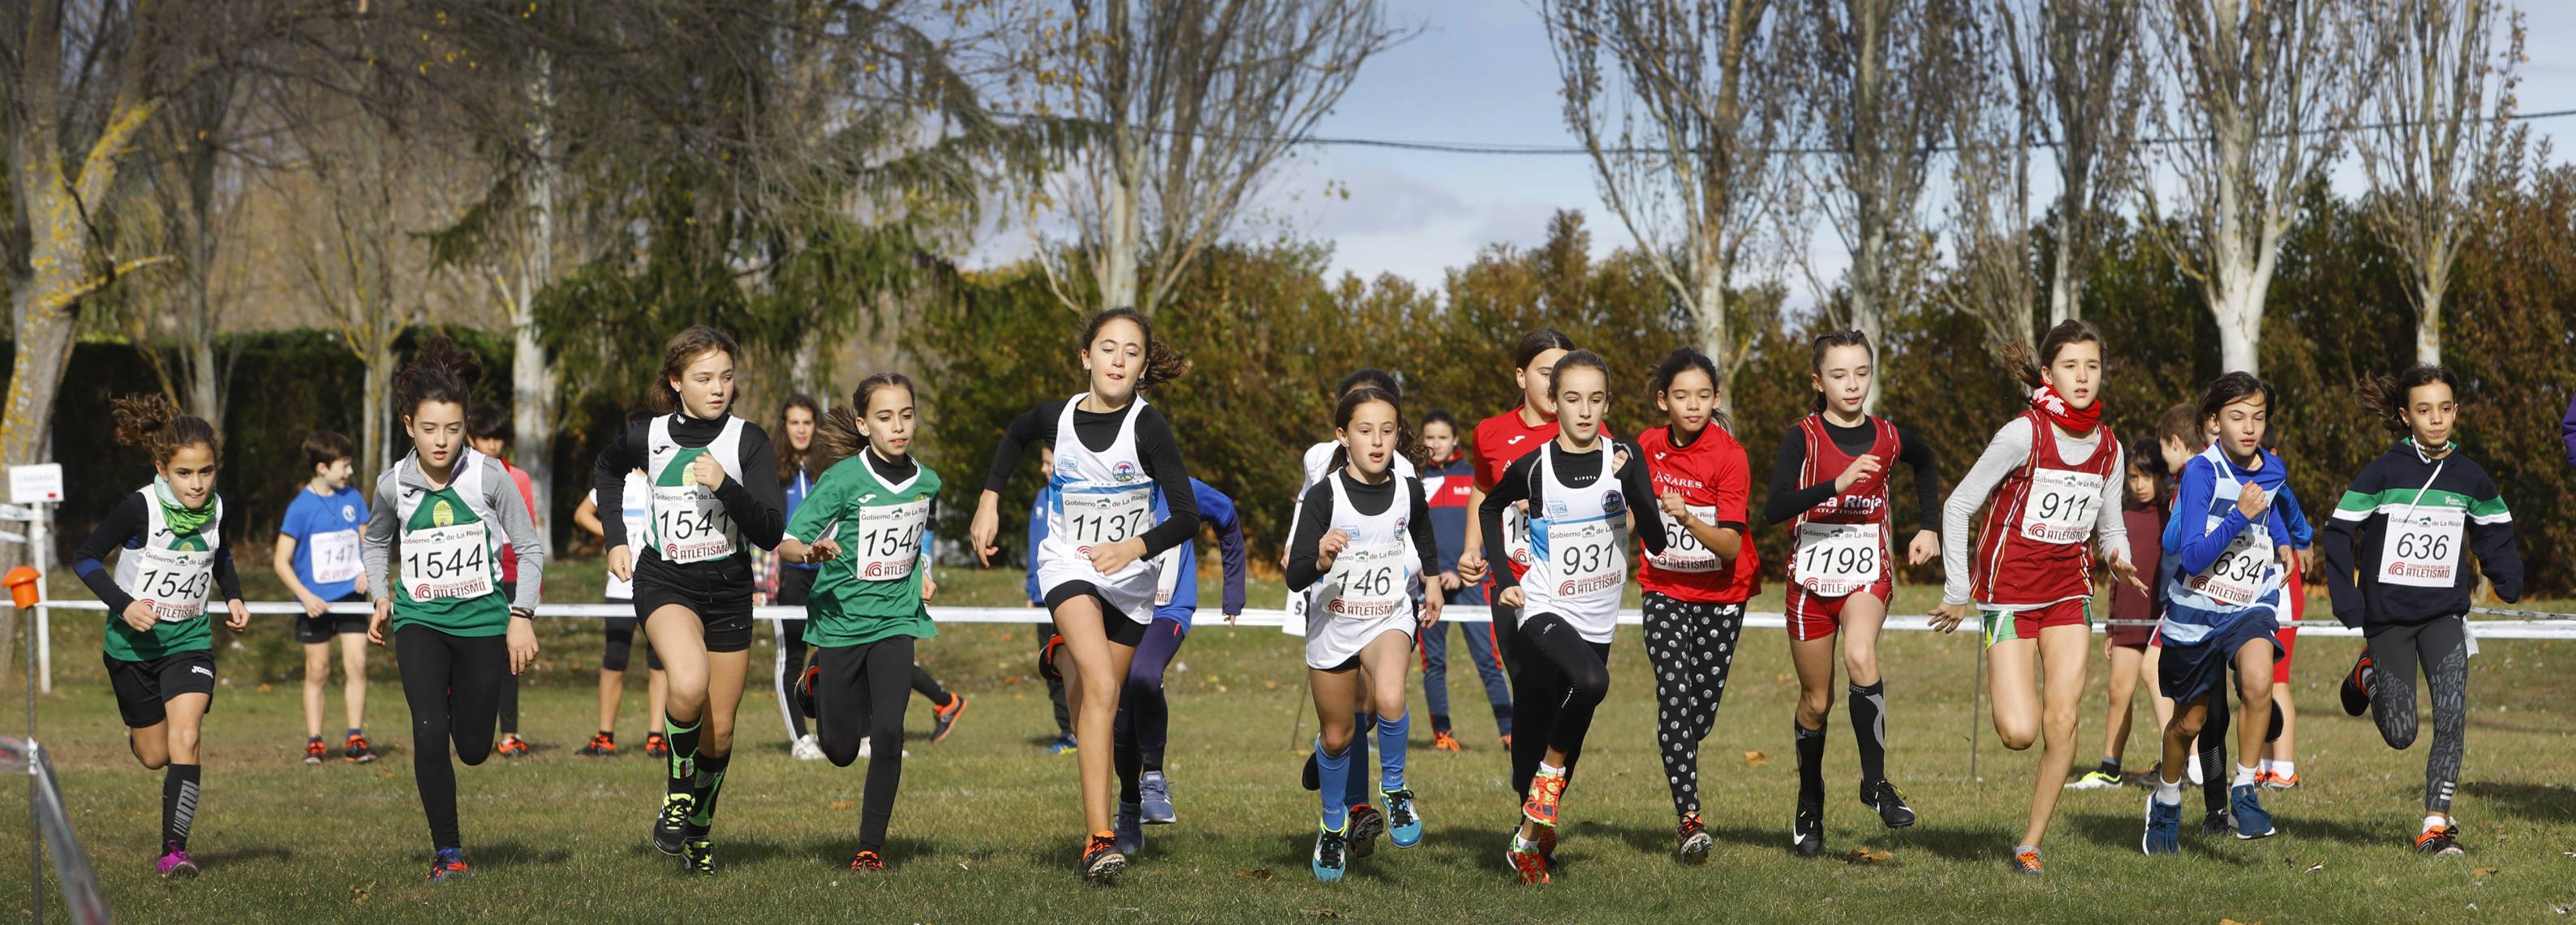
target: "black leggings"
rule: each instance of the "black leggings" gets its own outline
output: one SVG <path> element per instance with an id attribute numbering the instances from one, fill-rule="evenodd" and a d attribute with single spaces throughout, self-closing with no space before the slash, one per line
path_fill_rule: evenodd
<path id="1" fill-rule="evenodd" d="M 1549 749 L 1565 752 L 1565 771 L 1572 772 L 1597 706 L 1606 695 L 1609 679 L 1606 663 L 1610 645 L 1585 641 L 1573 627 L 1557 614 L 1538 614 L 1521 623 L 1511 646 L 1517 657 L 1513 683 L 1516 734 L 1512 745 L 1512 779 L 1515 792 L 1525 792 Z"/>
<path id="2" fill-rule="evenodd" d="M 1658 745 L 1676 813 L 1687 816 L 1700 810 L 1697 783 L 1699 745 L 1713 727 L 1743 623 L 1744 605 L 1681 601 L 1658 593 L 1643 595 L 1645 641 L 1656 680 Z"/>
<path id="3" fill-rule="evenodd" d="M 511 679 L 506 636 L 460 637 L 414 623 L 395 632 L 396 655 L 405 698 L 412 714 L 412 746 L 415 777 L 435 848 L 461 848 L 454 771 L 449 759 L 451 740 L 458 759 L 468 766 L 483 764 L 493 749 L 500 693 Z"/>
<path id="4" fill-rule="evenodd" d="M 816 660 L 819 671 L 816 687 L 818 741 L 825 755 L 835 766 L 846 767 L 856 761 L 862 737 L 871 740 L 871 756 L 864 787 L 859 849 L 881 851 L 900 780 L 903 750 L 905 710 L 911 690 L 915 640 L 908 636 L 896 636 L 861 645 L 819 647 Z"/>
<path id="5" fill-rule="evenodd" d="M 2462 770 L 2469 654 L 2463 616 L 2449 615 L 2416 625 L 2374 625 L 2365 627 L 2368 653 L 2374 664 L 2370 712 L 2385 742 L 2394 749 L 2409 749 L 2420 731 L 2416 697 L 2416 674 L 2420 666 L 2430 691 L 2434 734 L 2426 770 L 2425 807 L 2428 814 L 2447 814 Z"/>
<path id="6" fill-rule="evenodd" d="M 806 735 L 805 717 L 795 706 L 794 688 L 807 660 L 808 646 L 804 639 L 805 620 L 797 619 L 776 621 L 774 691 L 778 696 L 791 744 Z"/>
<path id="7" fill-rule="evenodd" d="M 603 670 L 622 672 L 628 670 L 639 621 L 633 617 L 612 617 L 604 620 L 605 646 L 600 664 Z M 648 670 L 661 671 L 663 667 L 656 653 L 649 647 L 649 640 L 645 651 Z M 620 600 L 609 600 L 610 604 L 632 603 Z"/>

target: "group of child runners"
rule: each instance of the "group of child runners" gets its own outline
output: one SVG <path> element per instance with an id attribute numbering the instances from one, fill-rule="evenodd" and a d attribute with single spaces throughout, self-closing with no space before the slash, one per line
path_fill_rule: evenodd
<path id="1" fill-rule="evenodd" d="M 2450 803 L 2461 768 L 2470 595 L 2479 570 L 2508 602 L 2522 591 L 2510 515 L 2494 481 L 2458 447 L 2456 377 L 2431 365 L 2366 382 L 2356 399 L 2397 439 L 2355 477 L 2320 530 L 2302 514 L 2273 446 L 2273 388 L 2235 371 L 2126 441 L 2104 424 L 2102 337 L 2075 320 L 2005 353 L 2005 369 L 2028 390 L 1969 468 L 1952 478 L 1917 433 L 1869 412 L 1876 346 L 1856 331 L 1813 339 L 1813 410 L 1782 434 L 1760 516 L 1789 530 L 1785 617 L 1800 694 L 1792 712 L 1798 783 L 1789 847 L 1801 857 L 1824 853 L 1824 756 L 1838 662 L 1858 756 L 1858 800 L 1889 829 L 1917 822 L 1887 767 L 1890 693 L 1878 653 L 1898 563 L 1941 566 L 1945 581 L 1933 627 L 1982 634 L 1996 735 L 2014 751 L 2042 745 L 2027 824 L 2007 861 L 2033 875 L 2060 792 L 2119 784 L 2133 690 L 2146 683 L 2161 730 L 2139 844 L 2148 855 L 2178 852 L 2185 779 L 2204 787 L 2204 832 L 2253 840 L 2278 832 L 2261 792 L 2299 786 L 2285 682 L 2306 577 L 2322 571 L 2336 618 L 2369 639 L 2340 696 L 2400 750 L 2416 738 L 2418 672 L 2431 694 L 2433 730 L 2418 851 L 2461 852 Z M 1657 742 L 1682 863 L 1704 864 L 1713 843 L 1699 795 L 1699 743 L 1711 732 L 1759 577 L 1748 463 L 1714 362 L 1684 347 L 1647 370 L 1620 370 L 1553 329 L 1521 336 L 1509 372 L 1521 401 L 1465 430 L 1447 411 L 1411 412 L 1395 375 L 1359 370 L 1333 396 L 1330 438 L 1309 450 L 1282 562 L 1318 725 L 1303 784 L 1318 795 L 1311 872 L 1333 882 L 1377 845 L 1418 846 L 1429 814 L 1409 780 L 1408 666 L 1422 659 L 1435 748 L 1462 749 L 1446 703 L 1447 617 L 1484 607 L 1492 622 L 1461 623 L 1519 796 L 1500 858 L 1521 883 L 1551 882 L 1568 793 L 1610 682 L 1609 653 L 1630 582 L 1640 591 Z M 781 633 L 773 670 L 793 752 L 844 767 L 867 760 L 852 870 L 881 870 L 902 773 L 908 698 L 924 695 L 943 738 L 967 705 L 914 664 L 918 643 L 936 635 L 930 534 L 944 479 L 912 456 L 919 394 L 905 375 L 878 372 L 830 407 L 798 395 L 780 413 L 780 436 L 735 416 L 737 344 L 698 326 L 670 340 L 655 380 L 656 410 L 635 412 L 603 448 L 575 521 L 605 544 L 610 597 L 635 613 L 607 621 L 597 733 L 579 754 L 613 755 L 618 703 L 640 630 L 651 674 L 649 754 L 662 761 L 662 797 L 636 813 L 654 847 L 701 875 L 715 872 L 714 830 L 749 672 L 756 599 L 805 608 Z M 454 766 L 527 751 L 517 732 L 516 677 L 538 654 L 532 620 L 548 555 L 526 475 L 502 460 L 507 415 L 471 404 L 478 364 L 444 338 L 430 337 L 392 384 L 408 452 L 365 492 L 351 485 L 349 440 L 323 432 L 306 440 L 307 481 L 279 525 L 272 567 L 304 608 L 306 761 L 373 761 L 361 721 L 367 644 L 393 645 L 412 726 L 409 747 L 431 843 L 430 882 L 467 876 Z M 1040 655 L 1079 774 L 1082 878 L 1110 882 L 1144 852 L 1144 827 L 1178 821 L 1163 763 L 1170 713 L 1161 684 L 1199 608 L 1197 538 L 1213 524 L 1226 568 L 1222 613 L 1242 613 L 1245 548 L 1235 500 L 1190 476 L 1175 425 L 1147 397 L 1189 366 L 1139 312 L 1112 308 L 1080 329 L 1081 392 L 1036 403 L 1000 434 L 969 521 L 967 550 L 986 567 L 1000 554 L 1000 499 L 1035 450 L 1046 474 L 1030 516 L 1029 599 L 1051 615 Z M 188 832 L 203 790 L 198 734 L 215 688 L 214 602 L 237 632 L 249 624 L 230 544 L 251 529 L 215 492 L 221 437 L 152 395 L 116 402 L 117 439 L 148 452 L 156 477 L 123 499 L 79 548 L 74 568 L 109 610 L 103 657 L 138 761 L 165 772 L 161 875 L 192 875 Z M 2102 765 L 2072 782 L 2098 580 L 2111 584 L 2111 726 Z M 1646 391 L 1663 419 L 1623 440 L 1607 420 L 1612 396 Z M 347 731 L 335 750 L 322 734 L 333 648 L 346 672 Z M 1912 473 L 1914 529 L 1901 537 L 1890 482 L 1898 462 Z M 370 601 L 372 618 L 331 613 L 338 601 Z"/>

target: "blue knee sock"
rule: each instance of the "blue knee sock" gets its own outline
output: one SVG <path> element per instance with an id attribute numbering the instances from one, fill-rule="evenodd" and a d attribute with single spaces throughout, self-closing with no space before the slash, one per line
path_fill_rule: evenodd
<path id="1" fill-rule="evenodd" d="M 1315 749 L 1320 781 L 1319 796 L 1321 803 L 1323 828 L 1337 832 L 1345 827 L 1347 815 L 1346 788 L 1350 777 L 1351 761 L 1354 748 L 1348 746 L 1339 756 L 1326 752 L 1318 739 Z M 1354 747 L 1361 738 L 1355 736 Z"/>
<path id="2" fill-rule="evenodd" d="M 1382 773 L 1381 790 L 1389 792 L 1404 789 L 1406 777 L 1407 744 L 1410 726 L 1409 712 L 1392 720 L 1381 718 L 1376 725 L 1377 742 Z"/>
<path id="3" fill-rule="evenodd" d="M 1347 752 L 1352 767 L 1365 769 L 1370 766 L 1369 731 L 1375 722 L 1367 713 L 1355 714 L 1354 734 Z M 1363 805 L 1375 802 L 1366 773 L 1348 775 L 1343 792 L 1345 804 L 1350 805 Z M 1324 789 L 1331 789 L 1331 783 L 1324 783 Z"/>

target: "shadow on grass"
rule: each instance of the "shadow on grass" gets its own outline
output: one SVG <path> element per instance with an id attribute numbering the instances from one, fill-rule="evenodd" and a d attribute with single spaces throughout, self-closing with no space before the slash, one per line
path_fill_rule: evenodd
<path id="1" fill-rule="evenodd" d="M 558 866 L 568 863 L 571 858 L 571 851 L 568 847 L 550 846 L 535 848 L 519 841 L 504 841 L 474 848 L 470 860 L 479 863 L 490 863 L 513 866 Z"/>
<path id="2" fill-rule="evenodd" d="M 218 849 L 196 853 L 195 858 L 204 865 L 222 865 L 227 866 L 248 862 L 259 861 L 290 862 L 295 854 L 288 847 L 272 845 L 260 845 Z"/>
<path id="3" fill-rule="evenodd" d="M 2561 785 L 2511 782 L 2479 781 L 2462 784 L 2460 789 L 2466 795 L 2500 804 L 2502 811 L 2530 821 L 2548 823 L 2576 822 L 2576 789 Z"/>

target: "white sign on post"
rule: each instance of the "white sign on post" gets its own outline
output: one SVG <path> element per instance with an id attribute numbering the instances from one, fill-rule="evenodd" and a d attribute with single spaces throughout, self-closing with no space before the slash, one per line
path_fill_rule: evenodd
<path id="1" fill-rule="evenodd" d="M 9 466 L 8 471 L 11 504 L 57 503 L 63 500 L 64 478 L 62 466 L 58 463 Z"/>

